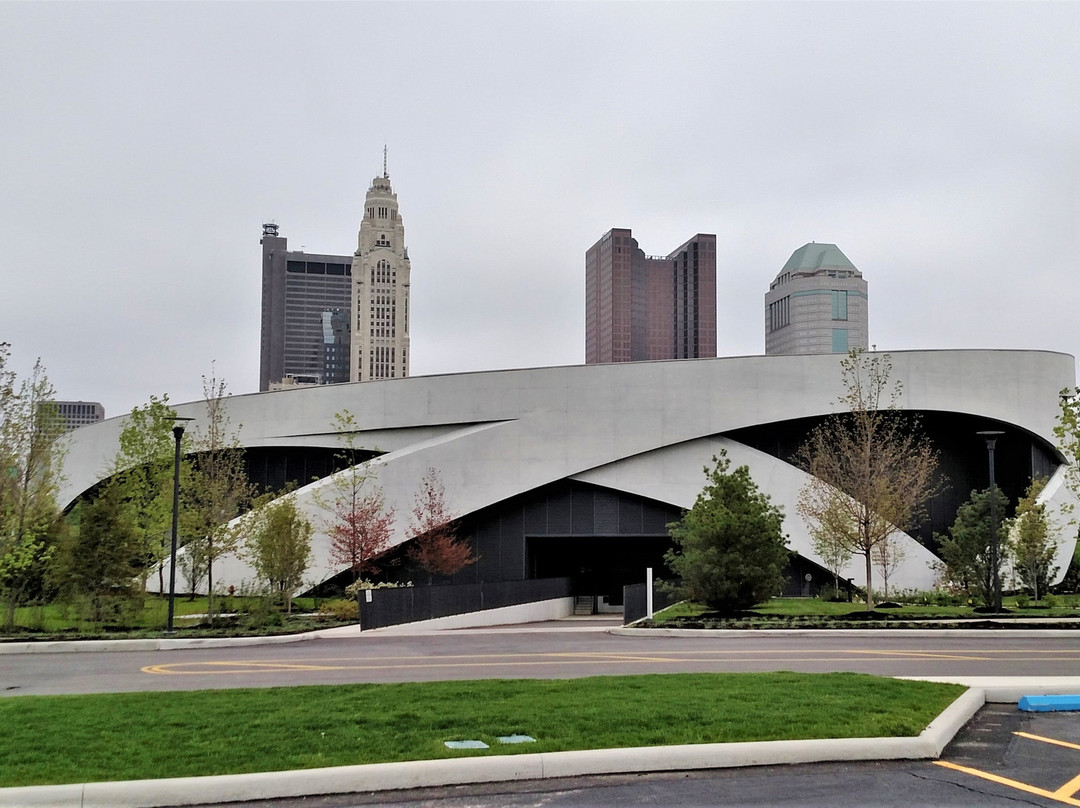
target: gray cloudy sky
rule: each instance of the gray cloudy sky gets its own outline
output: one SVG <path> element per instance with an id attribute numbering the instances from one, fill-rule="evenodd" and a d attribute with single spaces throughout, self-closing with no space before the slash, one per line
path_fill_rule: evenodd
<path id="1" fill-rule="evenodd" d="M 0 341 L 10 341 L 21 373 L 40 355 L 61 398 L 102 401 L 111 417 L 166 391 L 175 402 L 197 399 L 213 361 L 234 394 L 258 389 L 261 222 L 275 219 L 292 248 L 351 254 L 368 184 L 379 171 L 386 141 L 412 260 L 412 370 L 416 374 L 582 362 L 584 251 L 610 227 L 631 227 L 646 253 L 666 253 L 696 232 L 717 233 L 719 354 L 763 353 L 763 294 L 791 252 L 809 240 L 836 242 L 869 281 L 871 341 L 881 349 L 1006 347 L 1080 351 L 1074 315 L 1080 296 L 1080 3 L 333 3 L 4 3 L 0 9 Z"/>

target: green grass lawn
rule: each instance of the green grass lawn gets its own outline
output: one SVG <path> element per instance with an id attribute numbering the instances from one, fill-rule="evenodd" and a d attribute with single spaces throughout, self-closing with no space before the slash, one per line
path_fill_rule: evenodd
<path id="1" fill-rule="evenodd" d="M 774 598 L 753 608 L 760 618 L 738 621 L 762 624 L 771 620 L 798 623 L 820 621 L 824 626 L 850 615 L 858 616 L 867 610 L 864 603 L 829 602 L 813 598 Z M 905 604 L 899 609 L 876 609 L 875 613 L 892 621 L 901 621 L 935 619 L 985 619 L 986 615 L 975 612 L 971 606 L 944 606 Z M 1013 616 L 1047 618 L 1080 616 L 1080 610 L 1074 604 L 1076 600 L 1070 597 L 1066 602 L 1059 598 L 1056 608 L 1017 608 L 1014 599 L 1003 599 L 1003 605 Z M 682 621 L 694 620 L 708 613 L 709 609 L 701 604 L 683 601 L 655 614 L 654 621 L 655 625 L 676 624 Z"/>
<path id="2" fill-rule="evenodd" d="M 139 609 L 122 620 L 123 625 L 93 625 L 80 619 L 72 607 L 61 604 L 51 604 L 17 608 L 15 612 L 15 632 L 0 632 L 0 639 L 68 639 L 138 637 L 162 637 L 167 623 L 168 599 L 148 594 Z M 269 615 L 259 598 L 238 596 L 234 597 L 220 596 L 215 599 L 215 614 L 249 613 L 253 611 L 260 617 L 216 621 L 222 628 L 212 631 L 199 626 L 208 610 L 208 600 L 204 595 L 191 600 L 186 596 L 177 596 L 174 603 L 174 626 L 182 636 L 233 636 L 239 634 L 287 633 L 307 630 L 338 624 L 327 616 L 305 617 L 304 613 L 314 610 L 318 603 L 312 598 L 293 598 L 293 616 L 275 615 L 273 620 L 266 620 Z"/>
<path id="3" fill-rule="evenodd" d="M 237 773 L 492 754 L 506 754 L 652 745 L 845 737 L 915 736 L 965 689 L 960 686 L 890 679 L 850 673 L 803 674 L 785 672 L 764 674 L 679 674 L 549 680 L 495 680 L 43 697 L 27 696 L 0 698 L 0 787 Z M 491 745 L 489 750 L 452 751 L 444 746 L 445 740 L 479 739 Z M 516 733 L 533 736 L 538 742 L 514 745 L 498 744 L 496 736 Z"/>

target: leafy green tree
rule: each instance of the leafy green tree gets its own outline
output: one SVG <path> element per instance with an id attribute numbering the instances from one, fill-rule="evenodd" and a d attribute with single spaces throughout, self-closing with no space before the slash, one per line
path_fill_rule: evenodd
<path id="1" fill-rule="evenodd" d="M 158 579 L 158 592 L 165 592 L 164 570 L 170 554 L 175 441 L 172 430 L 176 413 L 168 404 L 167 394 L 159 398 L 152 396 L 146 405 L 133 408 L 126 424 L 119 437 L 119 450 L 113 462 L 112 473 L 115 484 L 132 507 L 133 525 L 145 562 L 140 573 L 144 591 L 149 574 L 156 568 Z"/>
<path id="2" fill-rule="evenodd" d="M 185 547 L 191 583 L 204 571 L 208 594 L 208 616 L 212 625 L 214 612 L 214 591 L 213 568 L 216 560 L 237 550 L 239 538 L 236 528 L 229 523 L 251 502 L 254 490 L 247 477 L 244 451 L 226 413 L 225 400 L 228 394 L 225 379 L 203 376 L 205 414 L 194 431 L 191 448 L 195 455 L 185 487 L 185 505 L 184 512 L 186 531 L 191 538 Z"/>
<path id="3" fill-rule="evenodd" d="M 836 402 L 846 411 L 832 415 L 811 431 L 797 455 L 797 462 L 811 477 L 800 491 L 797 509 L 814 535 L 827 535 L 856 555 L 864 557 L 867 589 L 867 610 L 873 609 L 872 573 L 875 548 L 899 531 L 909 530 L 920 518 L 922 505 L 933 494 L 937 455 L 919 430 L 917 418 L 898 409 L 903 385 L 891 379 L 892 367 L 889 355 L 869 355 L 853 349 L 841 363 L 844 392 Z"/>
<path id="4" fill-rule="evenodd" d="M 96 625 L 113 620 L 127 612 L 139 593 L 138 584 L 140 568 L 142 564 L 140 541 L 130 511 L 131 506 L 125 501 L 123 492 L 118 486 L 106 485 L 95 500 L 78 504 L 73 518 L 74 528 L 61 546 L 56 573 L 62 596 L 78 606 L 84 618 Z"/>
<path id="5" fill-rule="evenodd" d="M 1080 387 L 1062 390 L 1059 397 L 1060 411 L 1054 433 L 1060 449 L 1066 460 L 1065 468 L 1066 482 L 1075 494 L 1080 498 Z M 1066 512 L 1071 512 L 1071 508 L 1066 508 Z"/>
<path id="6" fill-rule="evenodd" d="M 1049 535 L 1049 520 L 1045 504 L 1037 503 L 1037 496 L 1046 483 L 1046 479 L 1035 479 L 1018 503 L 1016 514 L 1010 529 L 1014 567 L 1023 585 L 1032 591 L 1035 601 L 1048 591 L 1050 581 L 1056 574 L 1059 568 L 1054 562 L 1058 545 Z"/>
<path id="7" fill-rule="evenodd" d="M 681 578 L 680 595 L 701 602 L 722 613 L 732 613 L 746 609 L 775 595 L 783 586 L 782 570 L 788 558 L 787 539 L 782 532 L 783 514 L 755 484 L 746 465 L 729 472 L 730 464 L 725 452 L 721 450 L 720 457 L 714 457 L 714 469 L 704 468 L 707 483 L 693 506 L 680 521 L 668 525 L 669 532 L 677 547 L 665 553 L 665 561 L 674 574 Z"/>
<path id="8" fill-rule="evenodd" d="M 991 557 L 991 491 L 987 489 L 972 491 L 969 500 L 959 507 L 956 517 L 947 537 L 938 535 L 939 555 L 944 563 L 947 579 L 954 585 L 964 590 L 969 596 L 978 600 L 988 609 L 994 606 L 994 569 Z M 998 555 L 998 574 L 1002 563 L 1008 554 L 1008 534 L 1002 527 L 1009 499 L 995 485 L 994 494 L 997 521 L 996 532 L 1001 550 Z"/>
<path id="9" fill-rule="evenodd" d="M 15 372 L 9 368 L 10 345 L 0 342 L 0 599 L 4 604 L 4 626 L 13 627 L 16 607 L 41 590 L 45 570 L 54 551 L 54 542 L 58 534 L 60 514 L 56 499 L 63 457 L 63 444 L 58 438 L 64 428 L 55 401 L 55 393 L 39 360 L 35 363 L 30 376 L 20 382 Z"/>
<path id="10" fill-rule="evenodd" d="M 265 581 L 272 592 L 283 599 L 287 612 L 291 612 L 292 597 L 302 584 L 304 575 L 310 563 L 313 526 L 297 507 L 294 495 L 287 494 L 253 509 L 242 522 L 246 535 L 244 546 L 247 557 L 261 579 Z"/>
<path id="11" fill-rule="evenodd" d="M 1059 397 L 1060 407 L 1058 422 L 1054 430 L 1058 446 L 1065 458 L 1065 481 L 1076 496 L 1080 498 L 1080 387 L 1062 390 Z M 1066 591 L 1080 591 L 1080 534 L 1076 533 L 1077 521 L 1072 505 L 1064 505 L 1061 510 L 1076 537 L 1073 556 L 1064 578 L 1060 585 Z"/>

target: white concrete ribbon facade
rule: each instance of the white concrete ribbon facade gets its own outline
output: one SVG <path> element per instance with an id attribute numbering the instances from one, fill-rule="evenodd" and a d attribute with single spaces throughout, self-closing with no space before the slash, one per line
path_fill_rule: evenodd
<path id="1" fill-rule="evenodd" d="M 704 482 L 702 470 L 722 446 L 735 465 L 747 464 L 756 483 L 784 508 L 790 548 L 815 562 L 808 531 L 794 508 L 805 474 L 786 461 L 734 439 L 728 433 L 753 427 L 760 429 L 835 412 L 841 391 L 840 355 L 738 357 L 508 370 L 362 382 L 232 396 L 227 400 L 229 418 L 244 447 L 337 447 L 341 440 L 332 427 L 335 413 L 347 410 L 356 417 L 358 446 L 383 453 L 373 461 L 388 504 L 397 510 L 394 544 L 408 541 L 408 518 L 417 484 L 429 467 L 439 470 L 451 509 L 464 517 L 549 484 L 570 480 L 681 508 L 691 507 Z M 893 377 L 904 384 L 900 407 L 930 416 L 936 413 L 967 417 L 984 429 L 1000 428 L 1032 444 L 1050 461 L 1054 476 L 1043 494 L 1053 513 L 1076 498 L 1061 482 L 1060 456 L 1052 446 L 1061 389 L 1075 386 L 1075 360 L 1067 354 L 1039 351 L 945 350 L 892 353 Z M 66 463 L 65 505 L 100 481 L 114 455 L 125 418 L 115 418 L 72 432 Z M 312 581 L 322 581 L 342 571 L 330 565 L 327 536 L 319 527 L 325 516 L 312 495 L 328 483 L 326 478 L 299 488 L 297 499 L 316 525 Z M 898 587 L 927 589 L 933 584 L 932 554 L 910 537 L 907 557 L 892 581 Z M 241 559 L 227 559 L 215 568 L 215 580 L 225 587 L 253 579 L 253 572 Z M 1056 520 L 1061 575 L 1072 555 L 1075 530 Z M 200 401 L 174 407 L 197 428 L 205 406 Z M 858 557 L 846 573 L 858 583 L 865 582 Z"/>

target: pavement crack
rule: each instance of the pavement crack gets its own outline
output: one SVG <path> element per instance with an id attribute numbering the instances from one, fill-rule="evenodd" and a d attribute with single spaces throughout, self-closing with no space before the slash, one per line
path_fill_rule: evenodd
<path id="1" fill-rule="evenodd" d="M 975 795 L 1005 799 L 1020 805 L 1045 806 L 1045 802 L 1037 801 L 1013 794 L 992 792 L 984 788 L 974 788 L 978 781 L 970 785 L 939 777 L 933 777 L 913 771 L 909 771 L 908 775 L 921 780 L 942 784 L 948 784 Z"/>

